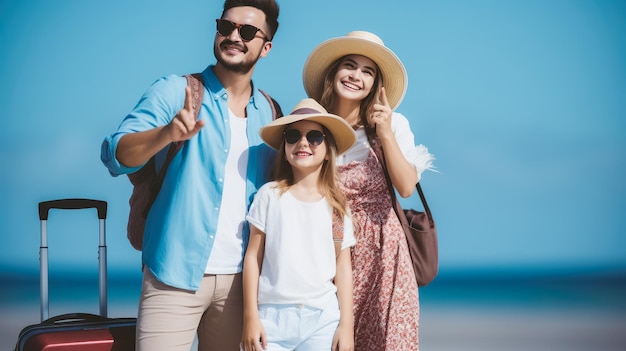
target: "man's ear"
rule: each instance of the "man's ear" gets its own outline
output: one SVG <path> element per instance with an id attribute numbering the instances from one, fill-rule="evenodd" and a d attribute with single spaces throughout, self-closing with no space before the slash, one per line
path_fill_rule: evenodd
<path id="1" fill-rule="evenodd" d="M 269 53 L 273 45 L 271 41 L 266 41 L 263 46 L 263 48 L 260 57 L 266 57 Z"/>

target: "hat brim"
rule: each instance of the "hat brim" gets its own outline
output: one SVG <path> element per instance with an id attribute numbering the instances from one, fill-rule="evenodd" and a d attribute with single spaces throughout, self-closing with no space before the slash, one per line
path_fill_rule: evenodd
<path id="1" fill-rule="evenodd" d="M 308 96 L 319 101 L 323 92 L 324 76 L 326 71 L 330 65 L 340 58 L 352 54 L 361 55 L 369 58 L 376 63 L 383 77 L 383 84 L 389 104 L 392 110 L 396 109 L 404 98 L 408 84 L 408 77 L 404 66 L 401 61 L 390 49 L 366 39 L 349 37 L 341 37 L 327 40 L 316 47 L 307 59 L 304 66 L 303 73 L 304 88 Z"/>
<path id="2" fill-rule="evenodd" d="M 356 142 L 356 135 L 350 125 L 343 119 L 337 116 L 330 114 L 317 113 L 313 114 L 297 114 L 285 116 L 277 119 L 271 123 L 261 128 L 259 133 L 264 142 L 274 149 L 279 149 L 281 145 L 283 137 L 283 131 L 287 125 L 303 120 L 315 122 L 324 126 L 332 135 L 337 146 L 337 153 L 341 154 L 349 149 Z"/>

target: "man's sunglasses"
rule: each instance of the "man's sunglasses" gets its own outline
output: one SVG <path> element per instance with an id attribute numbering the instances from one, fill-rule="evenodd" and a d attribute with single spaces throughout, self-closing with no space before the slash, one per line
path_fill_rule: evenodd
<path id="1" fill-rule="evenodd" d="M 317 130 L 311 130 L 306 133 L 306 138 L 308 142 L 311 146 L 316 147 L 320 145 L 324 141 L 325 135 L 321 131 Z M 286 143 L 290 144 L 294 144 L 301 140 L 302 136 L 301 132 L 296 129 L 286 129 L 283 133 Z"/>
<path id="2" fill-rule="evenodd" d="M 217 25 L 217 31 L 219 35 L 224 36 L 229 36 L 237 28 L 239 35 L 243 41 L 247 42 L 253 40 L 255 37 L 257 32 L 260 32 L 265 40 L 270 41 L 268 37 L 261 29 L 249 24 L 238 24 L 227 20 L 221 19 L 216 19 Z"/>

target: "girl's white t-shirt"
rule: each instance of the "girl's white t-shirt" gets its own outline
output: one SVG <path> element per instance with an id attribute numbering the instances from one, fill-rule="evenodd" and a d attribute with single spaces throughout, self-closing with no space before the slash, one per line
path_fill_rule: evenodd
<path id="1" fill-rule="evenodd" d="M 289 191 L 281 195 L 279 189 L 275 187 L 276 182 L 269 182 L 259 189 L 250 208 L 247 218 L 249 222 L 265 234 L 265 246 L 259 282 L 258 304 L 300 304 L 320 308 L 326 306 L 332 299 L 336 299 L 336 288 L 332 281 L 336 273 L 336 259 L 332 233 L 332 209 L 325 198 L 314 202 L 303 202 L 293 197 Z M 352 221 L 346 216 L 344 223 L 342 250 L 354 246 L 356 242 L 353 231 Z"/>

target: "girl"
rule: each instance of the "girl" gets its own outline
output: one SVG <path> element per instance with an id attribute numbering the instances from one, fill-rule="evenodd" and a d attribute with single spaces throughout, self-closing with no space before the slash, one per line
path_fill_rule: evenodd
<path id="1" fill-rule="evenodd" d="M 344 195 L 337 187 L 335 157 L 354 145 L 355 137 L 353 129 L 340 117 L 329 114 L 314 99 L 305 99 L 298 104 L 290 115 L 278 119 L 259 130 L 261 138 L 270 146 L 278 150 L 274 179 L 260 188 L 253 201 L 247 218 L 251 226 L 251 233 L 244 261 L 243 279 L 244 293 L 244 325 L 241 349 L 245 351 L 266 350 L 353 350 L 354 342 L 353 332 L 352 271 L 349 248 L 355 245 L 352 223 Z M 333 231 L 343 233 L 343 241 L 333 246 Z"/>
<path id="2" fill-rule="evenodd" d="M 414 137 L 407 119 L 402 115 L 393 111 L 401 102 L 407 87 L 407 74 L 401 61 L 375 34 L 357 30 L 342 37 L 327 40 L 314 49 L 305 63 L 303 77 L 305 89 L 309 97 L 315 98 L 331 113 L 339 115 L 356 130 L 357 143 L 337 160 L 340 185 L 347 198 L 355 222 L 359 227 L 356 246 L 352 251 L 354 282 L 355 349 L 361 351 L 393 351 L 418 350 L 418 328 L 419 314 L 418 289 L 404 232 L 392 205 L 391 192 L 396 191 L 403 197 L 410 196 L 423 171 L 430 168 L 433 158 L 423 145 L 415 146 Z M 392 184 L 386 183 L 385 167 Z"/>

